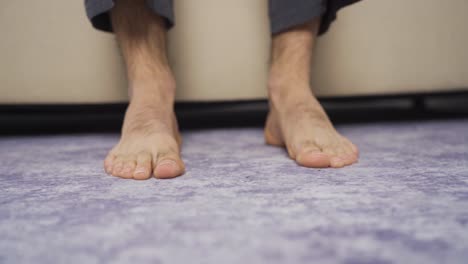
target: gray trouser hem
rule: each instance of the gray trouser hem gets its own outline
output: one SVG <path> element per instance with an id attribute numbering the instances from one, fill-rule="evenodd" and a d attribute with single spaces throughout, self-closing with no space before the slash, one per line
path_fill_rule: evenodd
<path id="1" fill-rule="evenodd" d="M 272 34 L 276 34 L 307 22 L 315 18 L 321 17 L 321 22 L 319 34 L 325 33 L 331 24 L 336 18 L 337 11 L 346 6 L 359 1 L 360 0 L 269 0 L 269 5 L 270 25 Z M 97 29 L 105 31 L 112 32 L 112 24 L 110 20 L 109 13 L 115 4 L 115 0 L 85 0 L 86 13 L 93 26 Z M 175 21 L 173 6 L 173 0 L 146 0 L 147 6 L 155 13 L 165 18 L 168 30 L 174 25 Z"/>
<path id="2" fill-rule="evenodd" d="M 115 3 L 113 0 L 85 0 L 85 7 L 88 18 L 91 22 L 94 28 L 105 31 L 109 32 L 113 31 L 111 22 L 109 14 L 110 10 L 114 7 Z M 148 7 L 155 13 L 165 18 L 167 27 L 169 30 L 174 24 L 175 20 L 172 3 L 172 0 L 146 0 Z"/>
<path id="3" fill-rule="evenodd" d="M 270 23 L 271 33 L 274 34 L 280 33 L 288 30 L 296 26 L 301 25 L 320 17 L 327 11 L 321 0 L 317 0 L 313 1 L 312 0 L 304 1 L 293 0 L 279 1 L 270 0 Z M 299 2 L 296 4 L 293 2 Z"/>

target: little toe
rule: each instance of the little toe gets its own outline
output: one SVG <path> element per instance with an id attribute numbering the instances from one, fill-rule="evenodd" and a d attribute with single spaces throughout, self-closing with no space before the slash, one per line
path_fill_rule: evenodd
<path id="1" fill-rule="evenodd" d="M 150 178 L 152 169 L 151 162 L 152 159 L 150 154 L 148 153 L 142 153 L 137 156 L 137 164 L 133 174 L 133 178 L 137 180 L 145 180 Z"/>
<path id="2" fill-rule="evenodd" d="M 344 153 L 343 158 L 345 161 L 346 165 L 350 165 L 358 161 L 359 153 L 356 146 L 348 140 L 344 139 L 346 140 L 343 143 Z"/>
<path id="3" fill-rule="evenodd" d="M 343 143 L 347 148 L 351 150 L 351 152 L 355 154 L 358 158 L 359 156 L 359 150 L 357 146 L 349 140 L 348 139 L 343 137 L 344 141 L 344 143 Z"/>
<path id="4" fill-rule="evenodd" d="M 160 155 L 156 164 L 154 171 L 154 175 L 156 178 L 163 179 L 173 178 L 182 175 L 184 172 L 184 167 L 183 163 L 178 156 L 174 155 L 170 155 L 164 154 L 166 155 Z"/>
<path id="5" fill-rule="evenodd" d="M 350 165 L 356 163 L 358 160 L 358 154 L 356 153 L 352 150 L 351 150 L 347 153 L 347 157 L 349 164 L 347 165 Z"/>
<path id="6" fill-rule="evenodd" d="M 112 170 L 113 164 L 115 157 L 113 154 L 108 154 L 104 161 L 104 169 L 107 174 L 111 174 Z"/>

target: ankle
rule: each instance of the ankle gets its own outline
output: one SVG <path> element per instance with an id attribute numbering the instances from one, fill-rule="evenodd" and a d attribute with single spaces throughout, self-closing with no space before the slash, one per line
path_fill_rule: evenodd
<path id="1" fill-rule="evenodd" d="M 137 78 L 133 79 L 129 81 L 129 95 L 132 101 L 145 102 L 156 103 L 161 102 L 174 103 L 175 98 L 176 84 L 175 79 L 170 75 L 165 76 L 163 75 L 157 75 L 155 76 L 149 76 Z"/>
<path id="2" fill-rule="evenodd" d="M 290 79 L 291 80 L 286 79 L 270 78 L 268 86 L 268 94 L 270 102 L 274 105 L 279 106 L 293 104 L 295 104 L 300 101 L 309 101 L 314 98 L 309 84 L 306 82 Z"/>
<path id="3" fill-rule="evenodd" d="M 126 111 L 124 122 L 123 129 L 126 133 L 135 131 L 148 130 L 154 131 L 159 129 L 163 126 L 168 126 L 172 122 L 174 114 L 174 105 L 167 101 L 155 102 L 144 101 L 136 100 L 132 99 L 129 104 Z"/>

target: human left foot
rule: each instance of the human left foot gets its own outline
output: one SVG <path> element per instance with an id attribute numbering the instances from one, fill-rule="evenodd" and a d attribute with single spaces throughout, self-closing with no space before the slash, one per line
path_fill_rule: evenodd
<path id="1" fill-rule="evenodd" d="M 358 149 L 351 141 L 339 134 L 333 126 L 322 107 L 316 99 L 311 93 L 300 94 L 302 95 L 276 96 L 270 96 L 270 111 L 268 115 L 264 132 L 266 144 L 286 147 L 289 155 L 293 159 L 301 166 L 317 168 L 330 167 L 338 168 L 352 164 L 358 161 Z"/>

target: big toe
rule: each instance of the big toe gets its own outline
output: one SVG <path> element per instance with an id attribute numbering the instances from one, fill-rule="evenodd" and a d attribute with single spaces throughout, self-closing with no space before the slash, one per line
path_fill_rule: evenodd
<path id="1" fill-rule="evenodd" d="M 305 151 L 301 153 L 296 157 L 296 161 L 299 165 L 311 168 L 325 168 L 330 166 L 330 157 L 326 154 L 322 152 L 318 151 Z"/>
<path id="2" fill-rule="evenodd" d="M 182 161 L 178 156 L 174 155 L 166 155 L 158 158 L 158 160 L 154 170 L 154 176 L 159 179 L 164 179 L 173 178 L 179 176 L 183 174 L 185 169 Z"/>
<path id="3" fill-rule="evenodd" d="M 324 168 L 329 167 L 331 163 L 330 156 L 322 151 L 322 149 L 317 145 L 313 142 L 307 141 L 299 144 L 298 153 L 295 158 L 296 161 L 299 165 L 311 168 Z"/>

